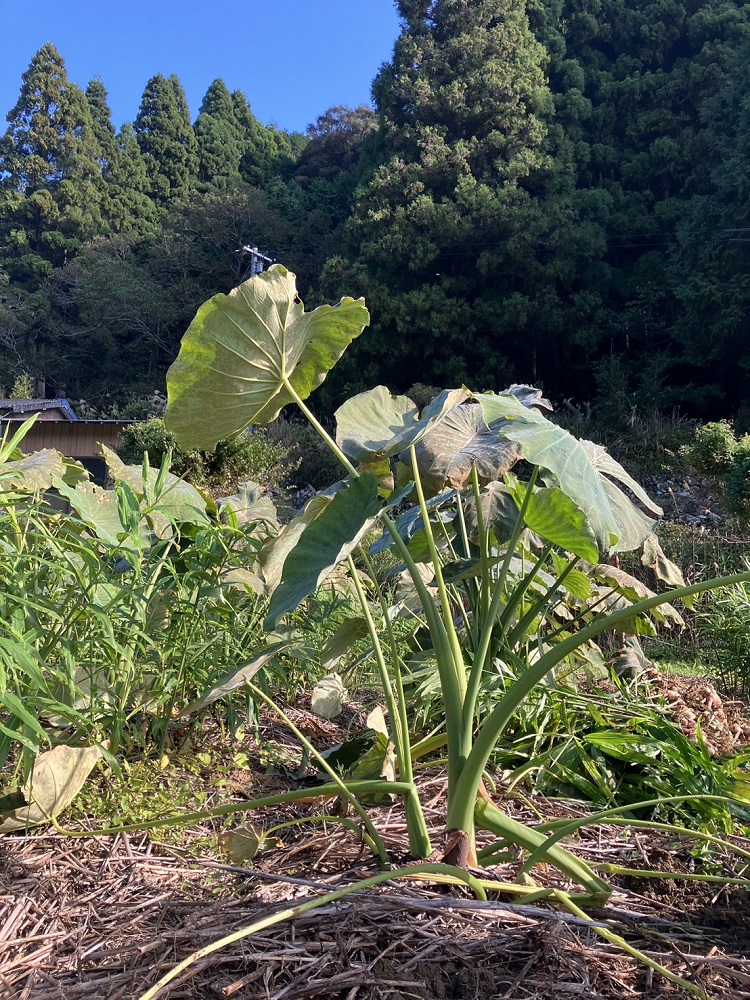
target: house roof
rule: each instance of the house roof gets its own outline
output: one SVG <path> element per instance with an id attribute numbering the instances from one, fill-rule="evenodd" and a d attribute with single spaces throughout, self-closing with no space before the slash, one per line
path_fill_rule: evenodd
<path id="1" fill-rule="evenodd" d="M 0 418 L 16 414 L 31 414 L 53 409 L 59 409 L 64 415 L 64 419 L 71 421 L 78 421 L 77 417 L 66 398 L 58 398 L 56 399 L 0 399 Z"/>

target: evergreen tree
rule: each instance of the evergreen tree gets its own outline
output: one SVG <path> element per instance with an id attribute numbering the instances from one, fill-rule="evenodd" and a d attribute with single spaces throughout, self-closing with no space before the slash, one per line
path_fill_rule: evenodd
<path id="1" fill-rule="evenodd" d="M 528 381 L 542 374 L 540 343 L 545 337 L 544 358 L 551 367 L 555 362 L 556 274 L 554 228 L 561 225 L 561 208 L 544 202 L 554 177 L 546 132 L 552 101 L 545 84 L 543 48 L 530 31 L 523 0 L 402 0 L 398 5 L 403 27 L 391 60 L 379 73 L 372 88 L 381 120 L 381 164 L 361 189 L 349 228 L 355 250 L 353 259 L 329 261 L 324 286 L 331 293 L 347 284 L 366 294 L 373 307 L 374 329 L 339 367 L 352 386 L 384 377 L 394 388 L 406 389 L 411 383 L 497 385 L 515 374 Z"/>
<path id="2" fill-rule="evenodd" d="M 710 168 L 718 152 L 712 146 L 708 108 L 726 84 L 735 52 L 750 35 L 750 7 L 732 3 L 717 4 L 710 0 L 612 0 L 605 5 L 597 0 L 535 0 L 531 7 L 531 23 L 550 54 L 550 85 L 554 95 L 557 119 L 570 146 L 577 183 L 577 205 L 592 227 L 598 227 L 605 241 L 599 261 L 581 275 L 579 326 L 583 337 L 570 326 L 565 336 L 585 347 L 585 360 L 614 354 L 620 356 L 634 386 L 643 370 L 643 356 L 667 358 L 674 367 L 672 379 L 687 383 L 685 397 L 696 396 L 691 383 L 712 374 L 678 367 L 699 362 L 701 351 L 686 352 L 686 269 L 680 274 L 668 261 L 676 239 L 711 244 L 710 221 L 697 204 L 714 190 L 717 178 Z M 707 325 L 701 335 L 704 357 L 710 341 L 717 342 Z M 679 394 L 672 393 L 663 403 L 673 405 Z"/>
<path id="3" fill-rule="evenodd" d="M 99 183 L 101 151 L 97 142 L 89 104 L 83 92 L 68 80 L 62 58 L 52 43 L 46 43 L 33 58 L 23 77 L 18 101 L 8 115 L 9 126 L 0 143 L 0 177 L 4 174 L 0 212 L 0 234 L 6 234 L 8 249 L 6 266 L 10 274 L 19 280 L 33 283 L 76 253 L 82 241 L 102 231 Z"/>
<path id="4" fill-rule="evenodd" d="M 261 124 L 254 115 L 246 97 L 241 91 L 234 91 L 231 96 L 242 148 L 240 164 L 240 172 L 243 180 L 254 186 L 264 186 L 281 173 L 290 174 L 301 147 L 300 137 L 296 135 L 292 136 Z"/>
<path id="5" fill-rule="evenodd" d="M 176 76 L 165 77 L 158 73 L 148 81 L 134 125 L 135 134 L 145 161 L 151 196 L 159 205 L 185 197 L 195 188 L 198 172 L 198 158 L 196 138 L 191 125 L 183 88 Z"/>
<path id="6" fill-rule="evenodd" d="M 709 192 L 694 195 L 677 230 L 677 240 L 670 252 L 668 275 L 682 310 L 673 330 L 681 355 L 716 392 L 725 393 L 732 404 L 750 403 L 750 215 L 750 46 L 748 42 L 736 52 L 725 86 L 705 105 L 702 116 L 706 127 L 705 140 L 712 183 Z"/>
<path id="7" fill-rule="evenodd" d="M 95 77 L 88 85 L 85 92 L 89 106 L 94 134 L 101 154 L 101 165 L 103 173 L 111 167 L 117 155 L 116 131 L 111 119 L 111 111 L 108 104 L 108 93 L 100 77 Z"/>
<path id="8" fill-rule="evenodd" d="M 116 138 L 116 151 L 112 165 L 105 174 L 107 219 L 112 230 L 116 233 L 146 234 L 154 231 L 158 221 L 159 213 L 156 205 L 149 196 L 150 186 L 145 162 L 132 125 L 125 122 Z"/>
<path id="9" fill-rule="evenodd" d="M 240 166 L 243 150 L 241 129 L 236 119 L 232 98 L 223 81 L 217 78 L 210 86 L 203 100 L 199 114 L 194 126 L 199 162 L 198 179 L 205 185 L 223 188 L 230 186 L 240 180 Z"/>

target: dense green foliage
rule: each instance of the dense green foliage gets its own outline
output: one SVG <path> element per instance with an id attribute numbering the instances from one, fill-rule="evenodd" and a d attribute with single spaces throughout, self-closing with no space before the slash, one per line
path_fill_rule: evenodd
<path id="1" fill-rule="evenodd" d="M 269 437 L 263 428 L 251 433 L 247 431 L 233 438 L 220 441 L 211 453 L 197 451 L 183 452 L 177 447 L 175 437 L 167 431 L 161 418 L 155 417 L 147 421 L 130 425 L 124 429 L 118 455 L 127 464 L 142 463 L 144 452 L 153 466 L 161 466 L 166 455 L 171 455 L 170 468 L 176 475 L 183 476 L 192 484 L 219 497 L 235 492 L 244 481 L 260 482 L 266 489 L 275 489 L 289 482 L 299 462 L 282 443 Z"/>
<path id="2" fill-rule="evenodd" d="M 343 291 L 367 294 L 376 318 L 371 336 L 355 345 L 324 388 L 318 404 L 330 411 L 350 392 L 381 381 L 402 392 L 414 383 L 483 385 L 513 380 L 541 383 L 548 394 L 598 400 L 621 415 L 688 404 L 695 415 L 713 416 L 750 402 L 747 277 L 750 206 L 747 187 L 750 8 L 738 0 L 640 0 L 636 3 L 557 0 L 397 0 L 403 31 L 372 85 L 375 108 L 324 110 L 305 137 L 260 124 L 243 94 L 213 81 L 192 124 L 179 79 L 156 74 L 147 83 L 133 123 L 114 130 L 102 80 L 93 80 L 84 91 L 68 80 L 62 57 L 49 43 L 33 57 L 0 147 L 0 384 L 25 372 L 105 413 L 162 385 L 165 369 L 194 310 L 210 293 L 232 289 L 249 274 L 250 256 L 242 247 L 259 247 L 297 272 L 303 292 L 335 301 Z"/>

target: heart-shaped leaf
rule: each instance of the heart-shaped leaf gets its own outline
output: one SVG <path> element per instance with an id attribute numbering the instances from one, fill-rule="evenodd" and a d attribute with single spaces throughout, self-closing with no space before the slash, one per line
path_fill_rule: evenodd
<path id="1" fill-rule="evenodd" d="M 251 424 L 269 424 L 295 396 L 305 400 L 370 321 L 363 299 L 344 298 L 337 306 L 324 305 L 307 314 L 297 295 L 295 276 L 280 265 L 273 265 L 268 271 L 245 282 L 226 295 L 217 295 L 202 305 L 182 340 L 179 355 L 167 373 L 168 403 L 164 421 L 183 449 L 212 449 L 220 439 L 231 436 Z"/>
<path id="2" fill-rule="evenodd" d="M 470 404 L 456 407 L 441 420 L 439 424 L 430 430 L 416 447 L 417 462 L 422 483 L 431 492 L 439 492 L 446 484 L 462 490 L 470 478 L 472 466 L 476 465 L 480 483 L 485 484 L 499 479 L 520 459 L 520 448 L 514 443 L 498 436 L 497 430 L 488 426 L 478 405 Z M 408 456 L 401 455 L 402 461 L 408 461 Z"/>

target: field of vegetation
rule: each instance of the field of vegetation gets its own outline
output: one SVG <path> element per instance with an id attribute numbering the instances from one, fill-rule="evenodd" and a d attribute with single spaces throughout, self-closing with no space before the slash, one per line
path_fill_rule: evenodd
<path id="1" fill-rule="evenodd" d="M 347 298 L 306 313 L 293 276 L 280 265 L 201 306 L 168 373 L 165 420 L 135 427 L 120 455 L 104 449 L 111 483 L 97 487 L 81 467 L 51 451 L 23 455 L 24 424 L 0 446 L 2 612 L 0 616 L 0 986 L 7 996 L 52 997 L 550 997 L 573 991 L 596 997 L 746 996 L 750 842 L 750 575 L 742 533 L 748 445 L 728 424 L 659 423 L 616 443 L 625 464 L 580 432 L 584 413 L 557 415 L 539 390 L 519 383 L 497 392 L 450 388 L 417 402 L 378 386 L 348 398 L 325 427 L 306 402 L 370 321 L 364 300 Z M 638 467 L 671 504 L 672 523 L 628 469 Z"/>

